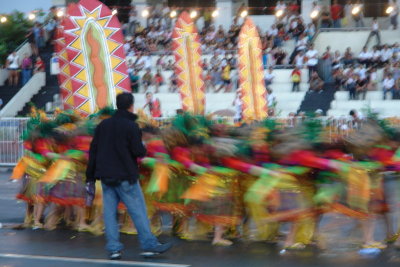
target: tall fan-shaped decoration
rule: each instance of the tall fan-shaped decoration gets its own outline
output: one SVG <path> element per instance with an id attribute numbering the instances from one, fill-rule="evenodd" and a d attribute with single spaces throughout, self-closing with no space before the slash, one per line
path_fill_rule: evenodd
<path id="1" fill-rule="evenodd" d="M 58 26 L 56 30 L 55 47 L 55 51 L 58 56 L 58 60 L 59 64 L 60 72 L 58 75 L 58 80 L 60 87 L 62 101 L 64 110 L 70 109 L 74 109 L 74 104 L 72 94 L 73 92 L 70 78 L 69 63 L 67 54 L 66 49 L 64 33 L 64 24 L 65 20 L 63 20 Z M 68 7 L 69 9 L 72 5 L 76 4 L 72 3 Z"/>
<path id="2" fill-rule="evenodd" d="M 205 110 L 205 101 L 204 82 L 202 77 L 201 56 L 201 47 L 197 30 L 194 23 L 187 12 L 183 12 L 177 20 L 172 34 L 173 42 L 173 48 L 176 62 L 175 66 L 175 70 L 178 80 L 178 87 L 179 87 L 183 110 L 200 115 L 204 114 Z"/>
<path id="3" fill-rule="evenodd" d="M 71 87 L 72 98 L 66 105 L 70 105 L 84 115 L 88 115 L 106 106 L 115 106 L 115 98 L 118 93 L 125 91 L 131 91 L 123 47 L 123 37 L 120 24 L 116 16 L 112 15 L 111 10 L 106 6 L 97 0 L 81 0 L 78 4 L 69 6 L 67 14 L 62 23 L 65 46 L 65 53 L 68 65 L 70 79 L 64 86 L 67 90 Z M 69 92 L 64 92 L 65 98 L 67 102 Z"/>
<path id="4" fill-rule="evenodd" d="M 264 72 L 262 62 L 262 52 L 261 43 L 257 29 L 253 22 L 250 18 L 247 18 L 240 32 L 238 44 L 239 61 L 239 71 L 240 87 L 242 91 L 241 101 L 242 99 L 242 116 L 244 121 L 261 120 L 267 117 L 267 107 L 266 90 L 264 82 Z"/>

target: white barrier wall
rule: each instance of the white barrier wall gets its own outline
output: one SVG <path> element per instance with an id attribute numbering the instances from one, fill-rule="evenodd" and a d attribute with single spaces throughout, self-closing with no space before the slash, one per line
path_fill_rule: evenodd
<path id="1" fill-rule="evenodd" d="M 8 102 L 0 112 L 0 117 L 13 117 L 17 115 L 19 111 L 23 109 L 23 108 L 31 99 L 34 95 L 38 93 L 41 88 L 45 85 L 46 79 L 46 75 L 43 71 L 35 74 L 27 83 L 24 87 L 22 87 L 18 93 Z"/>
<path id="2" fill-rule="evenodd" d="M 353 31 L 345 32 L 341 31 L 321 32 L 319 33 L 314 42 L 316 49 L 321 53 L 325 50 L 327 46 L 330 46 L 332 52 L 338 50 L 342 53 L 344 53 L 347 47 L 351 47 L 354 54 L 355 53 L 359 53 L 362 49 L 366 42 L 369 35 L 370 31 Z M 381 30 L 381 44 L 389 43 L 387 44 L 393 44 L 400 41 L 400 32 L 391 30 Z M 373 46 L 376 42 L 375 37 L 370 40 L 369 47 Z"/>

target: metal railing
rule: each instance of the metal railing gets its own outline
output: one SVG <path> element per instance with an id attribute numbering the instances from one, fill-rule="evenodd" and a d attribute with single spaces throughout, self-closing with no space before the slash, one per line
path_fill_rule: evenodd
<path id="1" fill-rule="evenodd" d="M 0 167 L 11 167 L 16 165 L 18 161 L 24 154 L 24 149 L 22 135 L 26 129 L 29 118 L 0 118 Z M 320 117 L 322 124 L 325 129 L 323 137 L 325 141 L 334 142 L 342 138 L 347 136 L 358 129 L 362 125 L 363 121 L 356 122 L 350 117 L 332 118 L 324 117 Z M 282 128 L 292 128 L 301 126 L 304 120 L 304 117 L 297 116 L 299 117 L 279 118 L 275 118 Z M 173 119 L 172 117 L 164 117 L 162 118 L 155 118 L 159 127 L 165 127 L 170 125 Z M 226 123 L 231 125 L 235 124 L 232 117 L 218 117 L 213 119 L 213 121 L 219 123 Z M 400 118 L 394 118 L 388 122 L 399 127 L 400 124 Z"/>
<path id="2" fill-rule="evenodd" d="M 0 166 L 5 167 L 10 166 L 14 166 L 23 155 L 24 151 L 22 136 L 23 132 L 26 130 L 28 118 L 1 118 L 0 121 Z"/>

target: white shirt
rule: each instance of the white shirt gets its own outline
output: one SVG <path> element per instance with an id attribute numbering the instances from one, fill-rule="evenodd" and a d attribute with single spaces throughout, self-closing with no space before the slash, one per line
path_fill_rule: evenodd
<path id="1" fill-rule="evenodd" d="M 366 73 L 368 71 L 364 68 L 358 68 L 353 71 L 359 75 L 361 79 L 365 79 L 366 77 Z"/>
<path id="2" fill-rule="evenodd" d="M 381 53 L 382 61 L 387 61 L 391 59 L 393 54 L 391 50 L 392 49 L 385 49 L 387 50 L 382 50 Z"/>
<path id="3" fill-rule="evenodd" d="M 309 50 L 305 55 L 308 59 L 307 65 L 310 66 L 314 66 L 318 64 L 318 58 L 317 60 L 318 52 L 317 50 Z"/>
<path id="4" fill-rule="evenodd" d="M 7 61 L 11 63 L 9 63 L 9 68 L 16 69 L 20 68 L 19 67 L 19 57 L 20 56 L 11 54 L 7 57 Z"/>
<path id="5" fill-rule="evenodd" d="M 296 45 L 297 46 L 297 50 L 302 50 L 306 49 L 307 45 L 307 38 L 302 38 L 304 39 L 299 39 Z"/>
<path id="6" fill-rule="evenodd" d="M 273 73 L 271 73 L 267 72 L 264 77 L 265 79 L 266 80 L 272 82 L 275 76 Z"/>
<path id="7" fill-rule="evenodd" d="M 235 114 L 234 119 L 240 119 L 242 114 L 242 102 L 240 98 L 238 96 L 235 100 L 234 104 L 235 106 Z"/>
<path id="8" fill-rule="evenodd" d="M 268 107 L 272 107 L 274 104 L 276 100 L 276 97 L 272 94 L 268 94 L 267 99 L 268 104 L 267 102 Z"/>
<path id="9" fill-rule="evenodd" d="M 372 31 L 378 31 L 379 30 L 379 26 L 378 22 L 374 22 L 372 25 Z"/>
<path id="10" fill-rule="evenodd" d="M 367 51 L 367 52 L 362 51 L 359 55 L 358 58 L 362 60 L 364 60 L 372 58 L 372 53 L 371 53 Z"/>
<path id="11" fill-rule="evenodd" d="M 377 73 L 376 72 L 372 72 L 371 74 L 370 72 L 370 81 L 373 82 L 377 82 Z"/>
<path id="12" fill-rule="evenodd" d="M 129 52 L 130 48 L 130 43 L 125 43 L 123 47 L 126 54 Z"/>
<path id="13" fill-rule="evenodd" d="M 389 89 L 393 88 L 395 84 L 395 80 L 393 78 L 389 79 L 390 78 L 385 78 L 383 82 L 383 88 L 385 89 Z"/>
<path id="14" fill-rule="evenodd" d="M 151 68 L 152 66 L 152 60 L 151 56 L 143 56 L 142 58 L 144 61 L 144 69 Z"/>
<path id="15" fill-rule="evenodd" d="M 268 30 L 268 35 L 271 36 L 277 36 L 278 34 L 278 29 L 276 28 L 274 29 L 272 28 Z"/>
<path id="16" fill-rule="evenodd" d="M 382 53 L 378 50 L 372 52 L 373 58 L 374 60 L 378 60 L 380 58 L 381 54 Z"/>
<path id="17" fill-rule="evenodd" d="M 302 68 L 304 64 L 304 56 L 302 56 L 298 55 L 297 57 L 296 55 L 296 65 L 297 67 Z"/>

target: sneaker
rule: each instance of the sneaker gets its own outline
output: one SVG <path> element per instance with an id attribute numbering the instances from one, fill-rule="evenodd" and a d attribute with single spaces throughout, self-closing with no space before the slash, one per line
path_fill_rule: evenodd
<path id="1" fill-rule="evenodd" d="M 121 251 L 113 251 L 115 252 L 111 252 L 109 255 L 109 259 L 112 260 L 117 260 L 121 259 L 122 255 Z"/>
<path id="2" fill-rule="evenodd" d="M 154 247 L 149 249 L 145 249 L 140 255 L 144 256 L 145 257 L 150 257 L 161 254 L 167 251 L 172 247 L 172 243 L 168 243 L 162 244 L 160 243 Z"/>

